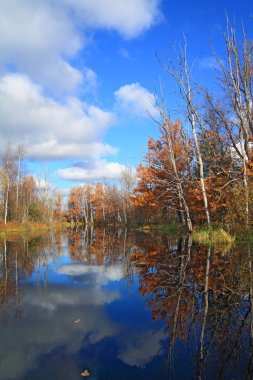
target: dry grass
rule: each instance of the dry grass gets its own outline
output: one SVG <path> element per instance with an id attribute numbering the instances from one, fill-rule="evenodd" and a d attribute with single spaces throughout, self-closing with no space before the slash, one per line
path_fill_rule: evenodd
<path id="1" fill-rule="evenodd" d="M 27 222 L 23 223 L 13 222 L 7 222 L 6 226 L 4 223 L 0 223 L 0 239 L 5 239 L 3 238 L 12 239 L 10 240 L 15 239 L 14 240 L 19 237 L 31 237 L 38 236 L 49 230 L 53 229 L 62 228 L 62 224 L 53 224 L 55 225 L 36 222 Z"/>
<path id="2" fill-rule="evenodd" d="M 194 230 L 192 236 L 194 241 L 199 244 L 206 245 L 218 245 L 227 244 L 231 245 L 233 244 L 235 240 L 235 236 L 231 235 L 222 228 L 214 229 L 211 228 L 207 229 L 202 229 Z"/>

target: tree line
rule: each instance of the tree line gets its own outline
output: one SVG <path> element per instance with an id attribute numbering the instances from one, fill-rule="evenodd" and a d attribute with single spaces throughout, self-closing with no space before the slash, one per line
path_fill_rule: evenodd
<path id="1" fill-rule="evenodd" d="M 109 183 L 103 183 L 80 185 L 74 187 L 69 191 L 67 217 L 68 221 L 76 223 L 80 222 L 87 224 L 101 224 L 106 225 L 110 224 L 115 225 L 128 225 L 129 223 L 133 224 L 135 220 L 135 211 L 133 201 L 133 197 L 135 181 L 135 174 L 132 168 L 126 168 L 121 175 L 120 186 L 113 185 Z"/>
<path id="2" fill-rule="evenodd" d="M 0 171 L 0 222 L 6 225 L 9 222 L 21 222 L 19 223 L 32 222 L 49 223 L 62 218 L 62 196 L 61 192 L 53 188 L 49 183 L 45 175 L 40 175 L 36 179 L 30 174 L 26 173 L 23 168 L 23 161 L 25 153 L 25 147 L 20 144 L 14 152 L 10 144 L 8 144 L 1 158 Z"/>

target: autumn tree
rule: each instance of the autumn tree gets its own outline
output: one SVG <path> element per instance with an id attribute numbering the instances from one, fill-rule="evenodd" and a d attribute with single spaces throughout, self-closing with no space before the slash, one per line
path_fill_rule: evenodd
<path id="1" fill-rule="evenodd" d="M 136 205 L 143 208 L 145 207 L 155 211 L 155 216 L 159 210 L 162 212 L 161 219 L 171 219 L 173 210 L 177 220 L 182 224 L 186 223 L 189 231 L 192 231 L 192 224 L 187 199 L 187 190 L 189 186 L 191 167 L 189 163 L 189 158 L 191 154 L 191 146 L 190 141 L 186 139 L 182 132 L 179 120 L 174 123 L 165 119 L 160 128 L 161 136 L 157 141 L 150 139 L 148 145 L 148 152 L 145 159 L 145 165 L 140 165 L 137 169 L 137 176 L 138 182 L 135 190 L 136 194 L 135 201 Z"/>
<path id="2" fill-rule="evenodd" d="M 189 186 L 189 182 L 191 178 L 191 168 L 189 164 L 189 158 L 191 154 L 191 146 L 188 141 L 184 138 L 179 120 L 173 124 L 167 119 L 163 124 L 161 128 L 163 135 L 162 137 L 165 141 L 167 145 L 167 150 L 169 162 L 170 162 L 172 178 L 176 192 L 175 194 L 178 198 L 179 206 L 178 211 L 179 209 L 180 221 L 184 224 L 186 219 L 187 228 L 189 232 L 192 232 L 192 223 L 191 219 L 190 212 L 187 200 L 187 189 Z"/>
<path id="3" fill-rule="evenodd" d="M 176 212 L 173 208 L 173 197 L 169 189 L 166 189 L 164 185 L 167 176 L 164 170 L 162 170 L 164 148 L 160 140 L 155 141 L 150 137 L 148 144 L 148 152 L 143 164 L 139 165 L 137 168 L 137 185 L 135 189 L 135 194 L 134 203 L 138 211 L 137 215 L 140 214 L 141 218 L 144 218 L 149 224 L 161 220 L 167 220 L 171 219 L 171 214 Z"/>
<path id="4" fill-rule="evenodd" d="M 27 175 L 22 178 L 22 180 L 19 185 L 19 209 L 22 210 L 22 219 L 21 219 L 23 222 L 29 219 L 36 220 L 39 216 L 37 211 L 36 210 L 36 185 L 35 181 L 33 177 L 29 175 Z"/>

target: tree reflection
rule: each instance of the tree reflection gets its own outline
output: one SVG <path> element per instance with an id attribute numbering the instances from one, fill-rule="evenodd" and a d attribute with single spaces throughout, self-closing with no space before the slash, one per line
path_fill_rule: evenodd
<path id="1" fill-rule="evenodd" d="M 22 304 L 23 284 L 33 276 L 36 280 L 37 289 L 38 293 L 46 291 L 47 283 L 48 262 L 60 256 L 63 251 L 63 244 L 67 243 L 67 252 L 74 261 L 86 263 L 91 265 L 108 266 L 118 264 L 122 265 L 124 274 L 130 278 L 133 272 L 132 263 L 130 259 L 133 249 L 133 236 L 125 229 L 110 230 L 100 229 L 95 230 L 91 227 L 86 226 L 84 229 L 68 229 L 67 236 L 65 231 L 33 237 L 29 240 L 21 237 L 16 237 L 8 241 L 4 237 L 0 242 L 0 303 L 1 315 L 3 322 L 7 323 L 10 313 L 14 311 L 13 315 L 18 318 L 22 316 Z"/>
<path id="2" fill-rule="evenodd" d="M 98 228 L 95 230 L 86 226 L 85 229 L 70 229 L 68 232 L 68 237 L 69 251 L 73 260 L 87 263 L 88 264 L 104 265 L 106 267 L 112 265 L 118 264 L 120 263 L 123 267 L 124 274 L 131 277 L 133 269 L 130 257 L 134 250 L 134 234 L 126 229 L 110 229 Z"/>
<path id="3" fill-rule="evenodd" d="M 162 319 L 166 321 L 166 329 L 169 339 L 168 363 L 172 366 L 175 346 L 179 349 L 181 342 L 184 345 L 180 349 L 196 348 L 195 364 L 196 362 L 195 377 L 201 379 L 208 377 L 213 378 L 231 378 L 237 375 L 241 378 L 252 378 L 253 371 L 252 354 L 252 310 L 252 258 L 250 245 L 232 249 L 228 252 L 224 252 L 223 247 L 201 247 L 193 246 L 190 238 L 180 238 L 176 241 L 171 238 L 161 238 L 142 242 L 132 257 L 140 275 L 140 292 L 146 299 L 147 304 L 152 308 L 153 318 L 157 320 Z M 189 360 L 195 354 L 189 352 Z"/>
<path id="4" fill-rule="evenodd" d="M 36 285 L 39 292 L 46 291 L 48 266 L 49 262 L 60 256 L 64 252 L 74 261 L 82 264 L 84 273 L 86 266 L 102 267 L 106 269 L 119 264 L 123 275 L 132 280 L 133 275 L 137 270 L 139 277 L 139 291 L 152 311 L 154 321 L 163 321 L 162 327 L 168 340 L 168 362 L 171 376 L 176 357 L 180 356 L 180 350 L 188 354 L 182 356 L 187 362 L 186 366 L 196 379 L 215 378 L 253 378 L 253 276 L 252 247 L 249 243 L 236 247 L 202 247 L 194 245 L 190 236 L 158 236 L 130 231 L 126 229 L 95 229 L 88 227 L 81 229 L 71 229 L 66 232 L 58 232 L 52 235 L 48 234 L 27 240 L 22 238 L 9 241 L 2 239 L 0 243 L 0 306 L 2 323 L 7 323 L 10 317 L 22 318 L 22 298 L 25 292 L 24 283 L 32 277 L 36 279 Z"/>
<path id="5" fill-rule="evenodd" d="M 19 319 L 22 315 L 22 304 L 23 286 L 24 282 L 30 278 L 36 269 L 37 273 L 37 286 L 40 291 L 42 287 L 46 287 L 47 281 L 46 277 L 48 260 L 57 255 L 57 251 L 52 249 L 53 243 L 52 236 L 46 234 L 46 235 L 34 237 L 29 240 L 19 237 L 12 240 L 8 240 L 4 237 L 0 242 L 0 300 L 1 318 L 3 323 L 6 324 L 12 315 Z"/>

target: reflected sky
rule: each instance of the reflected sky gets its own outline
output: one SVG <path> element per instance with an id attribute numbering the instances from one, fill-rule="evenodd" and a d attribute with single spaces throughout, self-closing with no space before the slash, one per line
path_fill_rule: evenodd
<path id="1" fill-rule="evenodd" d="M 253 254 L 253 247 L 249 244 L 238 246 L 215 247 L 195 246 L 188 236 L 157 236 L 120 230 L 97 230 L 84 235 L 82 231 L 64 231 L 57 236 L 47 235 L 28 240 L 0 241 L 0 380 L 80 379 L 82 370 L 88 369 L 91 379 L 103 380 L 134 379 L 199 379 L 251 379 L 253 372 Z"/>
<path id="2" fill-rule="evenodd" d="M 140 296 L 130 290 L 138 287 L 129 287 L 129 282 L 125 277 L 121 263 L 105 266 L 73 261 L 65 251 L 65 255 L 54 259 L 50 255 L 46 265 L 38 266 L 39 258 L 33 272 L 27 278 L 27 282 L 23 283 L 21 292 L 22 316 L 17 319 L 11 312 L 14 305 L 14 299 L 10 300 L 8 318 L 0 327 L 0 375 L 1 380 L 14 379 L 37 378 L 43 357 L 48 356 L 52 359 L 57 350 L 61 349 L 72 360 L 70 375 L 64 374 L 63 379 L 80 378 L 80 370 L 75 362 L 80 355 L 81 350 L 89 351 L 90 347 L 98 345 L 101 341 L 105 344 L 107 338 L 111 340 L 111 345 L 117 345 L 116 359 L 129 366 L 144 368 L 152 359 L 162 347 L 160 341 L 164 338 L 162 332 L 156 332 L 153 328 L 150 313 Z M 127 301 L 129 317 L 128 319 L 121 318 L 122 306 Z M 140 325 L 136 325 L 132 318 L 139 311 L 143 318 Z M 114 305 L 118 319 L 111 315 L 110 306 Z M 42 281 L 46 271 L 46 283 Z M 41 281 L 38 287 L 38 277 Z"/>

